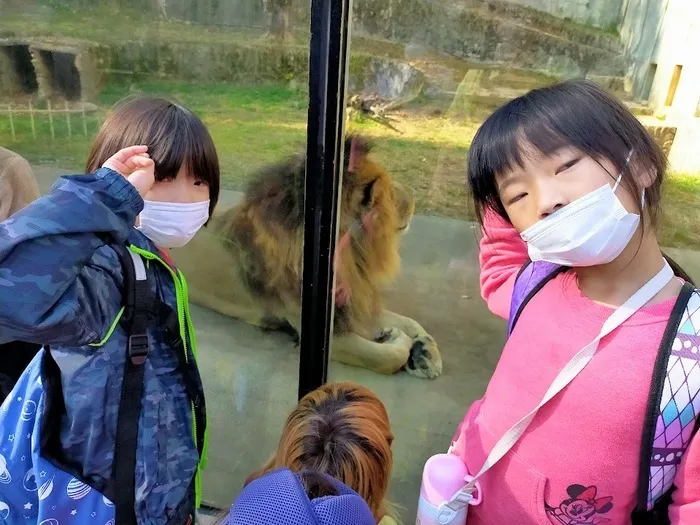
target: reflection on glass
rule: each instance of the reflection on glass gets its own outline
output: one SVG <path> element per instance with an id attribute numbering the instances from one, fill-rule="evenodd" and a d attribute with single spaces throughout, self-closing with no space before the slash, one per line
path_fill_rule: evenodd
<path id="1" fill-rule="evenodd" d="M 28 159 L 44 193 L 59 174 L 82 172 L 93 137 L 112 104 L 130 95 L 143 94 L 175 99 L 197 113 L 209 128 L 220 157 L 223 188 L 216 215 L 191 245 L 173 254 L 190 282 L 193 316 L 199 340 L 199 363 L 207 396 L 210 435 L 209 464 L 204 476 L 204 500 L 227 508 L 245 480 L 275 449 L 285 418 L 297 399 L 298 352 L 289 336 L 263 333 L 258 327 L 280 327 L 284 318 L 297 327 L 302 224 L 303 170 L 299 161 L 261 173 L 266 167 L 304 151 L 306 129 L 310 2 L 281 0 L 233 0 L 229 2 L 189 0 L 123 0 L 11 1 L 0 2 L 0 143 Z M 276 190 L 297 199 L 290 210 L 286 200 Z M 255 215 L 252 226 L 245 222 L 248 213 Z M 257 252 L 258 243 L 264 240 L 267 249 Z M 247 200 L 242 194 L 250 182 Z M 232 208 L 243 199 L 244 208 Z M 253 324 L 231 320 L 233 316 Z M 283 185 L 270 187 L 271 180 Z"/>
<path id="2" fill-rule="evenodd" d="M 365 210 L 356 208 L 343 193 L 337 250 L 366 247 L 354 271 L 373 282 L 372 299 L 400 316 L 401 321 L 380 315 L 353 325 L 346 324 L 347 311 L 364 298 L 367 289 L 347 290 L 344 265 L 338 275 L 330 380 L 355 380 L 376 391 L 388 408 L 394 434 L 394 471 L 390 498 L 404 508 L 400 515 L 406 523 L 414 518 L 422 467 L 429 455 L 445 451 L 471 402 L 482 396 L 506 339 L 504 323 L 489 313 L 479 294 L 478 241 L 480 232 L 469 204 L 466 181 L 466 156 L 475 130 L 491 112 L 510 99 L 562 79 L 585 76 L 622 98 L 652 133 L 671 160 L 674 172 L 668 177 L 664 215 L 660 228 L 661 243 L 696 279 L 700 279 L 700 239 L 696 225 L 700 223 L 700 166 L 689 148 L 697 148 L 700 126 L 696 113 L 700 90 L 682 51 L 698 38 L 680 7 L 670 6 L 664 17 L 662 4 L 627 2 L 592 2 L 583 7 L 567 2 L 459 2 L 411 0 L 392 2 L 355 0 L 350 60 L 347 133 L 373 143 L 365 165 L 354 166 L 352 149 L 346 146 L 346 180 L 362 179 L 366 165 L 392 180 L 396 193 L 409 187 L 415 199 L 415 213 L 401 238 L 398 254 L 372 246 L 373 236 L 386 234 L 379 223 L 376 229 L 353 227 L 362 217 L 373 214 L 375 205 L 385 212 L 382 197 L 368 190 Z M 430 353 L 439 347 L 443 372 L 430 381 L 415 379 L 416 357 L 427 347 L 417 342 L 414 322 L 425 328 L 421 333 L 431 335 Z M 345 360 L 348 339 L 375 340 L 364 360 Z M 375 366 L 390 359 L 403 360 L 403 371 Z M 399 274 L 377 272 L 377 268 L 396 268 L 400 261 Z M 670 89 L 674 92 L 672 107 L 665 107 Z"/>

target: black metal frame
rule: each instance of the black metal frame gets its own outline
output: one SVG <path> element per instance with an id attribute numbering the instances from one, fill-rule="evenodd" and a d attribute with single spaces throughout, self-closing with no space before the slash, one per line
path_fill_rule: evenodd
<path id="1" fill-rule="evenodd" d="M 300 350 L 298 389 L 299 398 L 326 383 L 333 318 L 333 265 L 337 224 L 337 206 L 342 179 L 347 61 L 352 0 L 311 0 L 311 36 L 309 70 L 309 102 L 307 132 L 307 157 L 305 191 L 305 208 Z M 218 516 L 223 510 L 204 502 L 201 510 L 211 516 Z"/>
<path id="2" fill-rule="evenodd" d="M 308 116 L 304 238 L 299 377 L 299 398 L 326 382 L 333 320 L 333 272 L 337 219 L 337 207 L 342 177 L 345 110 L 345 96 L 348 40 L 351 8 L 351 0 L 311 0 L 311 37 L 309 71 L 309 103 Z"/>

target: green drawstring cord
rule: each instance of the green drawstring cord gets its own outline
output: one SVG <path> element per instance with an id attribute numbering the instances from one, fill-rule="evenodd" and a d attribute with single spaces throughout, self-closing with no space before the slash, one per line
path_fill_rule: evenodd
<path id="1" fill-rule="evenodd" d="M 124 311 L 124 307 L 122 307 L 111 325 L 107 333 L 103 339 L 97 343 L 92 343 L 88 346 L 95 347 L 100 347 L 104 345 L 109 339 L 113 333 L 120 320 L 122 316 Z"/>

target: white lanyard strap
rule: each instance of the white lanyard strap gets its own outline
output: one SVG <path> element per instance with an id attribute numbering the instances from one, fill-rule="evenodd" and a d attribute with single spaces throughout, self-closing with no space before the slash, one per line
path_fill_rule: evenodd
<path id="1" fill-rule="evenodd" d="M 516 443 L 526 430 L 538 411 L 542 407 L 561 391 L 578 375 L 591 360 L 597 350 L 600 340 L 621 325 L 662 290 L 675 275 L 668 262 L 664 261 L 664 266 L 656 275 L 634 294 L 607 319 L 596 338 L 574 355 L 558 374 L 537 406 L 508 430 L 496 443 L 486 459 L 481 469 L 472 480 L 459 491 L 446 506 L 456 511 L 465 506 L 459 493 L 471 494 L 474 490 L 476 481 L 500 460 Z"/>

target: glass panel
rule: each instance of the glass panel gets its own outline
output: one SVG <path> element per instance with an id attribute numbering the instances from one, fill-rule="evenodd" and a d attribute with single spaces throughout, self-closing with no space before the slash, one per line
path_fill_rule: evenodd
<path id="1" fill-rule="evenodd" d="M 483 394 L 504 346 L 506 330 L 504 321 L 491 314 L 480 296 L 478 248 L 480 233 L 467 188 L 465 161 L 476 130 L 491 112 L 514 97 L 560 80 L 586 76 L 623 100 L 657 139 L 673 164 L 665 186 L 665 207 L 658 230 L 661 244 L 696 279 L 700 279 L 699 225 L 700 169 L 692 144 L 697 147 L 698 119 L 694 119 L 700 88 L 692 79 L 698 70 L 687 52 L 698 38 L 680 9 L 670 4 L 664 19 L 661 7 L 641 2 L 590 2 L 583 6 L 565 1 L 460 2 L 409 0 L 399 2 L 355 0 L 354 5 L 349 84 L 347 134 L 361 135 L 375 144 L 367 159 L 349 160 L 353 173 L 345 173 L 338 234 L 341 263 L 329 381 L 355 380 L 373 389 L 387 406 L 394 433 L 394 466 L 389 499 L 398 504 L 404 523 L 413 523 L 424 461 L 433 454 L 446 451 L 469 406 Z M 396 190 L 394 203 L 387 197 L 389 181 L 412 189 L 416 212 L 394 250 L 395 231 L 409 223 L 405 190 Z M 439 364 L 407 358 L 413 342 L 413 357 L 420 357 L 420 348 L 440 349 L 443 374 L 430 381 L 415 376 L 438 375 Z M 668 88 L 674 84 L 673 114 L 665 107 Z M 378 296 L 385 308 L 404 317 L 380 313 Z M 399 371 L 405 363 L 415 371 Z M 381 371 L 398 371 L 394 375 L 380 375 Z M 350 159 L 357 151 L 345 149 Z"/>
<path id="2" fill-rule="evenodd" d="M 206 390 L 210 434 L 209 465 L 204 474 L 204 500 L 227 508 L 245 480 L 276 449 L 280 430 L 297 394 L 298 352 L 291 336 L 267 333 L 232 316 L 266 327 L 281 325 L 285 319 L 297 327 L 303 203 L 296 187 L 303 184 L 302 164 L 295 160 L 267 172 L 267 178 L 252 188 L 246 210 L 256 216 L 247 223 L 243 209 L 232 210 L 251 181 L 261 181 L 260 170 L 304 152 L 308 93 L 309 1 L 213 0 L 71 0 L 60 2 L 41 0 L 8 1 L 0 4 L 0 143 L 28 159 L 44 193 L 60 174 L 82 172 L 94 135 L 113 104 L 128 96 L 141 94 L 175 99 L 200 116 L 211 132 L 221 161 L 222 190 L 215 218 L 186 248 L 173 250 L 173 257 L 188 278 L 195 327 L 199 338 L 199 364 Z M 288 210 L 286 196 L 296 200 Z M 261 242 L 269 245 L 262 251 L 255 251 Z"/>

